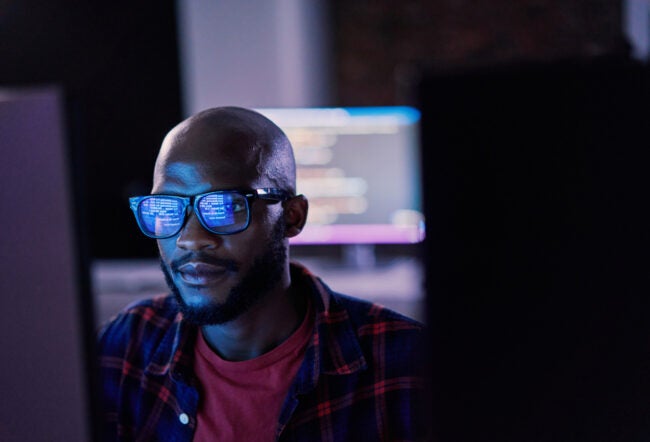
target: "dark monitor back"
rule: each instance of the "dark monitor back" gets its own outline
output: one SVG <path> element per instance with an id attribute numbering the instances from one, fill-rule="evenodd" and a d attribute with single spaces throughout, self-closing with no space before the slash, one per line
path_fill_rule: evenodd
<path id="1" fill-rule="evenodd" d="M 625 60 L 523 66 L 428 76 L 421 86 L 424 209 L 427 222 L 427 287 L 432 344 L 434 425 L 440 441 L 645 441 L 650 434 L 650 414 L 647 406 L 650 395 L 650 309 L 648 260 L 650 253 L 648 190 L 648 69 Z"/>
<path id="2" fill-rule="evenodd" d="M 2 204 L 0 251 L 0 313 L 0 346 L 2 353 L 0 368 L 0 441 L 92 441 L 89 358 L 86 352 L 92 334 L 92 301 L 89 293 L 83 293 L 84 286 L 74 211 L 68 152 L 66 148 L 62 97 L 55 89 L 33 90 L 0 90 L 0 200 Z"/>

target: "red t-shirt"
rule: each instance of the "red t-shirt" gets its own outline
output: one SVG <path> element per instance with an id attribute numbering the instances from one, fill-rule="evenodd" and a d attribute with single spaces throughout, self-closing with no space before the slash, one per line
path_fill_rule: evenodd
<path id="1" fill-rule="evenodd" d="M 197 417 L 197 425 L 194 441 L 274 441 L 280 412 L 289 388 L 302 362 L 306 348 L 313 331 L 314 321 L 311 305 L 309 305 L 306 316 L 299 328 L 285 341 L 269 352 L 250 360 L 236 362 L 224 360 L 211 350 L 203 337 L 202 333 L 198 333 L 195 349 L 195 370 L 202 387 L 202 394 Z"/>

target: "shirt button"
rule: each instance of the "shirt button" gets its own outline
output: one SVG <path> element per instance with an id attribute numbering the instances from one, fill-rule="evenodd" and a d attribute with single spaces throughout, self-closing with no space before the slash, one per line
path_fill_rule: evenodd
<path id="1" fill-rule="evenodd" d="M 185 413 L 181 413 L 179 416 L 179 421 L 184 425 L 188 424 L 189 422 L 189 416 Z"/>

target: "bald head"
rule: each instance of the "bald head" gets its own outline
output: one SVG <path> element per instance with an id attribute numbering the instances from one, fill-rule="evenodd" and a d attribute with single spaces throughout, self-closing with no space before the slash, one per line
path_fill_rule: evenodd
<path id="1" fill-rule="evenodd" d="M 259 182 L 263 186 L 280 188 L 295 193 L 295 162 L 291 145 L 283 131 L 271 121 L 262 115 L 251 110 L 235 107 L 221 107 L 203 111 L 185 120 L 172 129 L 165 138 L 156 161 L 154 176 L 154 189 L 157 180 L 164 176 L 167 180 L 183 173 L 179 164 L 193 164 L 199 166 L 207 174 L 216 175 L 219 179 L 237 186 L 237 181 Z"/>

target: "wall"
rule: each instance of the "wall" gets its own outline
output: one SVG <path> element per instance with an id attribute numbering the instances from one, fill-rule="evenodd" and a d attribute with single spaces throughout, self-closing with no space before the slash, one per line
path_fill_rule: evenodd
<path id="1" fill-rule="evenodd" d="M 626 51 L 623 36 L 621 2 L 604 0 L 583 0 L 561 1 L 525 0 L 520 1 L 500 0 L 489 1 L 467 0 L 409 0 L 397 2 L 389 0 L 368 1 L 356 0 L 334 0 L 332 9 L 335 34 L 335 81 L 338 86 L 335 102 L 342 105 L 376 105 L 409 104 L 413 103 L 412 89 L 420 68 L 443 70 L 490 66 L 526 61 L 544 62 L 570 58 L 584 58 Z"/>
<path id="2" fill-rule="evenodd" d="M 178 0 L 178 20 L 184 106 L 185 116 L 207 108 L 222 105 L 237 105 L 247 107 L 277 107 L 322 106 L 329 103 L 330 76 L 327 69 L 329 57 L 328 51 L 327 14 L 324 2 L 309 2 L 302 0 L 259 0 L 243 2 L 235 0 Z"/>

